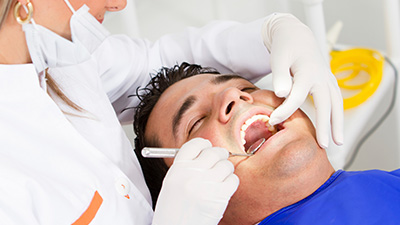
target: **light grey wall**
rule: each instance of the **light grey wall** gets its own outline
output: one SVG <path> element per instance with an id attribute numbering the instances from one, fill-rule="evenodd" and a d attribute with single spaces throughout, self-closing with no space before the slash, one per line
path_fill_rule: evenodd
<path id="1" fill-rule="evenodd" d="M 110 15 L 110 20 L 105 25 L 112 28 L 113 33 L 124 32 L 134 36 L 143 37 L 151 40 L 155 40 L 164 34 L 181 31 L 185 26 L 201 26 L 215 19 L 228 19 L 246 22 L 266 16 L 273 12 L 290 12 L 306 23 L 302 4 L 296 0 L 168 0 L 128 0 L 128 9 L 121 13 L 123 18 L 128 18 L 129 23 L 120 23 L 116 17 Z M 383 14 L 383 1 L 379 0 L 325 0 L 324 5 L 325 23 L 328 30 L 337 20 L 343 21 L 343 29 L 337 42 L 349 46 L 373 48 L 384 52 L 386 51 Z M 354 163 L 350 169 L 368 169 L 375 168 L 391 170 L 400 167 L 400 158 L 397 144 L 392 141 L 398 138 L 397 117 L 392 113 L 388 119 L 375 132 L 362 147 Z M 377 117 L 386 110 L 390 96 L 389 96 L 378 110 Z M 128 135 L 133 139 L 131 126 L 125 126 Z"/>
<path id="2" fill-rule="evenodd" d="M 154 40 L 166 33 L 178 31 L 187 26 L 201 26 L 214 19 L 230 19 L 244 22 L 248 22 L 266 16 L 273 12 L 291 12 L 301 20 L 305 22 L 303 6 L 299 1 L 295 0 L 191 0 L 136 0 L 137 10 L 137 15 L 140 27 L 141 36 Z M 377 0 L 324 0 L 324 6 L 325 20 L 327 28 L 331 27 L 336 21 L 341 20 L 344 24 L 343 31 L 339 38 L 338 43 L 360 46 L 367 46 L 384 50 L 385 46 L 383 15 L 383 1 Z"/>

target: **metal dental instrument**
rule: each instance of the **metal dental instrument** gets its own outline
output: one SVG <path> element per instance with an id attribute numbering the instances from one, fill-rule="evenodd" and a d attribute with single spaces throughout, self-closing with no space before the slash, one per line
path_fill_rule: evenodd
<path id="1" fill-rule="evenodd" d="M 144 147 L 141 152 L 143 157 L 148 158 L 174 158 L 177 153 L 179 150 L 179 148 L 166 148 L 148 147 Z M 262 138 L 257 141 L 251 145 L 247 151 L 249 153 L 231 153 L 230 151 L 230 157 L 233 156 L 241 156 L 245 157 L 252 156 L 262 145 L 266 140 L 265 138 Z"/>
<path id="2" fill-rule="evenodd" d="M 229 152 L 230 156 L 252 156 L 255 152 L 259 150 L 259 149 L 266 140 L 265 138 L 262 138 L 258 140 L 250 146 L 248 150 L 246 152 L 248 153 L 233 153 Z"/>

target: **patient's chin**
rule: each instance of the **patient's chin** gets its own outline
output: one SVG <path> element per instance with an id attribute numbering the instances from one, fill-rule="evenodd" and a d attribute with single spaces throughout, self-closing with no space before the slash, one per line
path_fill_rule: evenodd
<path id="1" fill-rule="evenodd" d="M 303 139 L 300 141 L 294 141 L 287 144 L 282 150 L 278 152 L 276 156 L 272 166 L 274 173 L 274 175 L 280 178 L 296 176 L 297 174 L 311 166 L 312 166 L 312 161 L 316 159 L 319 149 L 317 147 L 313 147 L 312 143 L 305 143 Z"/>

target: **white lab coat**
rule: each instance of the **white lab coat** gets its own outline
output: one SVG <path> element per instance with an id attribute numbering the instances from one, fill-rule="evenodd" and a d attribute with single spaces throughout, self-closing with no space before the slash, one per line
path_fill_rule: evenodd
<path id="1" fill-rule="evenodd" d="M 260 32 L 263 19 L 246 25 L 230 22 L 217 22 L 200 29 L 190 28 L 183 33 L 165 36 L 155 43 L 121 36 L 111 36 L 93 55 L 97 63 L 95 68 L 74 68 L 50 69 L 49 72 L 70 99 L 85 110 L 81 112 L 73 111 L 57 98 L 52 98 L 40 87 L 38 76 L 32 64 L 20 65 L 0 65 L 0 224 L 68 224 L 85 219 L 93 224 L 151 224 L 153 214 L 150 195 L 145 183 L 140 167 L 129 141 L 119 123 L 131 123 L 133 118 L 133 110 L 120 111 L 137 104 L 137 99 L 126 97 L 135 93 L 137 86 L 144 86 L 150 79 L 149 73 L 153 73 L 159 70 L 161 66 L 171 66 L 184 61 L 215 67 L 222 72 L 233 72 L 242 74 L 253 80 L 270 72 L 269 63 L 269 54 L 263 45 Z"/>

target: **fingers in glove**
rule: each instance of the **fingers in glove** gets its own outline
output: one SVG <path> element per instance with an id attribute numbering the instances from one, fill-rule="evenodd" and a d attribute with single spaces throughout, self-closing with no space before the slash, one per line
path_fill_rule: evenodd
<path id="1" fill-rule="evenodd" d="M 273 87 L 275 94 L 279 97 L 286 97 L 289 95 L 290 91 L 292 88 L 292 78 L 290 73 L 290 69 L 291 63 L 287 58 L 283 51 L 274 51 L 273 58 L 271 58 L 271 62 L 272 78 Z"/>
<path id="2" fill-rule="evenodd" d="M 227 160 L 228 156 L 229 158 L 229 153 L 226 149 L 217 147 L 210 147 L 212 148 L 208 148 L 204 149 L 194 161 L 195 165 L 194 167 L 205 169 L 209 169 L 216 166 L 216 164 L 222 160 Z"/>
<path id="3" fill-rule="evenodd" d="M 232 173 L 227 177 L 226 178 L 223 182 L 219 183 L 217 188 L 213 190 L 214 198 L 214 200 L 221 201 L 228 201 L 236 191 L 238 187 L 240 182 L 238 177 L 237 175 Z"/>
<path id="4" fill-rule="evenodd" d="M 200 153 L 203 149 L 208 148 L 212 146 L 211 142 L 205 139 L 201 138 L 194 138 L 182 145 L 175 158 L 175 162 L 183 161 L 188 160 L 192 160 L 197 157 L 198 157 Z"/>
<path id="5" fill-rule="evenodd" d="M 338 145 L 342 145 L 344 142 L 344 120 L 343 103 L 343 99 L 341 95 L 340 90 L 337 86 L 331 86 L 330 89 L 331 89 L 332 107 L 332 122 L 331 120 L 332 128 L 332 135 L 334 142 Z"/>
<path id="6" fill-rule="evenodd" d="M 325 149 L 328 147 L 329 143 L 330 132 L 331 116 L 332 111 L 331 110 L 331 103 L 328 101 L 331 100 L 330 88 L 325 86 L 319 86 L 312 90 L 315 108 L 316 108 L 316 131 L 318 144 Z"/>
<path id="7" fill-rule="evenodd" d="M 272 125 L 275 125 L 285 120 L 289 117 L 302 105 L 306 98 L 308 94 L 309 90 L 306 85 L 303 85 L 298 83 L 294 83 L 293 88 L 290 94 L 286 100 L 278 107 L 273 111 L 270 117 L 269 123 Z"/>
<path id="8" fill-rule="evenodd" d="M 201 198 L 206 199 L 211 202 L 216 201 L 222 202 L 228 201 L 238 188 L 240 182 L 238 177 L 237 175 L 232 173 L 223 181 L 222 182 L 208 183 L 207 187 L 203 186 L 202 188 L 204 192 L 204 190 L 209 190 L 209 193 L 205 196 L 204 194 Z"/>
<path id="9" fill-rule="evenodd" d="M 228 160 L 222 160 L 218 162 L 213 166 L 213 167 L 206 172 L 206 176 L 204 177 L 208 177 L 208 180 L 212 182 L 224 182 L 229 176 L 233 174 L 234 170 L 234 167 L 232 163 Z"/>
<path id="10" fill-rule="evenodd" d="M 239 179 L 237 175 L 235 174 L 231 174 L 225 179 L 222 185 L 223 185 L 222 190 L 225 190 L 225 194 L 230 197 L 234 194 L 237 189 L 239 185 Z"/>
<path id="11" fill-rule="evenodd" d="M 207 208 L 203 210 L 203 213 L 209 215 L 213 215 L 213 217 L 207 217 L 210 218 L 216 218 L 212 221 L 219 221 L 222 217 L 225 210 L 231 198 L 236 191 L 239 185 L 239 179 L 236 174 L 231 174 L 223 182 L 213 183 L 212 182 L 211 186 L 205 187 L 197 193 L 201 196 L 202 201 L 208 202 Z M 212 223 L 208 221 L 204 221 L 198 224 L 217 224 L 216 222 Z"/>

